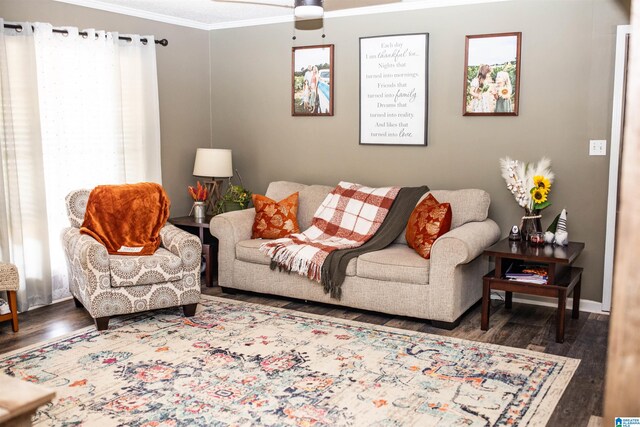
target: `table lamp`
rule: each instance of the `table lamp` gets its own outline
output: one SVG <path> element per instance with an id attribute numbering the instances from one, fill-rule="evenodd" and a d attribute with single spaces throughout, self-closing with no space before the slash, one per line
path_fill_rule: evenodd
<path id="1" fill-rule="evenodd" d="M 207 178 L 203 181 L 207 189 L 207 193 L 206 212 L 210 211 L 214 212 L 216 203 L 221 197 L 220 191 L 223 181 L 221 178 L 228 178 L 233 176 L 232 159 L 232 151 L 228 149 L 197 148 L 193 172 L 194 176 Z"/>

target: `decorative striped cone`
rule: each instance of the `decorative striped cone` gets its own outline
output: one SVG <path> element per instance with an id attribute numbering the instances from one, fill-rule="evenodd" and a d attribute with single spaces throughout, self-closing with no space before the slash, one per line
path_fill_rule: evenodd
<path id="1" fill-rule="evenodd" d="M 555 234 L 555 244 L 564 246 L 568 245 L 569 240 L 568 236 L 567 225 L 567 213 L 566 209 L 563 209 L 560 215 L 557 226 Z"/>

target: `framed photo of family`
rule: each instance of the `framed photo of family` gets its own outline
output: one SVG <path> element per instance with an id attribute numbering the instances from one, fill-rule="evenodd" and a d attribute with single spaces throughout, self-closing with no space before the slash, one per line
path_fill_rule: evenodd
<path id="1" fill-rule="evenodd" d="M 314 46 L 292 47 L 292 83 L 291 108 L 293 116 L 333 116 L 334 112 L 333 100 L 334 76 L 333 66 L 334 62 L 334 45 L 318 45 Z"/>
<path id="2" fill-rule="evenodd" d="M 520 77 L 521 32 L 508 33 L 476 35 L 466 36 L 465 49 L 463 116 L 518 116 Z"/>

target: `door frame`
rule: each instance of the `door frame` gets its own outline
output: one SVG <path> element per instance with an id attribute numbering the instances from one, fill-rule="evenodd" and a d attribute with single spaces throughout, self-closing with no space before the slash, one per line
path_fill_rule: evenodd
<path id="1" fill-rule="evenodd" d="M 614 70 L 613 103 L 610 154 L 606 227 L 603 284 L 602 311 L 610 312 L 611 308 L 614 257 L 615 251 L 615 240 L 618 198 L 620 156 L 623 132 L 627 61 L 628 63 L 628 39 L 631 32 L 631 25 L 618 25 L 617 29 L 615 63 Z"/>

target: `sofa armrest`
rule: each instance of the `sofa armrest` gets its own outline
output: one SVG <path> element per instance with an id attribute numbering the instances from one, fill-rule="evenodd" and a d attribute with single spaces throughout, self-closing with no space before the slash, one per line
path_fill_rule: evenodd
<path id="1" fill-rule="evenodd" d="M 219 242 L 218 251 L 218 285 L 224 287 L 232 287 L 233 270 L 233 266 L 236 254 L 235 249 L 237 243 L 251 238 L 253 224 L 255 216 L 255 208 L 224 213 L 213 217 L 210 223 L 210 231 L 213 236 L 217 238 Z"/>
<path id="2" fill-rule="evenodd" d="M 437 259 L 437 263 L 444 262 L 453 266 L 470 262 L 483 253 L 484 250 L 496 242 L 500 236 L 500 230 L 497 224 L 491 218 L 481 222 L 469 222 L 446 233 L 434 242 L 431 252 L 431 259 Z"/>
<path id="3" fill-rule="evenodd" d="M 212 218 L 210 224 L 210 233 L 221 241 L 231 239 L 234 243 L 234 245 L 240 241 L 251 239 L 252 229 L 255 216 L 255 208 L 241 210 L 228 212 L 223 214 L 217 215 Z"/>
<path id="4" fill-rule="evenodd" d="M 484 250 L 500 239 L 500 229 L 494 221 L 487 219 L 483 221 L 466 223 L 441 236 L 433 245 L 431 249 L 431 265 L 429 271 L 429 286 L 431 305 L 430 318 L 448 322 L 452 322 L 482 297 L 482 276 L 488 272 L 488 263 L 483 259 L 478 258 Z"/>
<path id="5" fill-rule="evenodd" d="M 454 229 L 437 239 L 432 248 L 429 277 L 429 303 L 428 312 L 431 319 L 449 322 L 453 322 L 470 307 L 481 298 L 482 290 L 482 276 L 488 272 L 488 261 L 478 258 L 483 252 L 500 238 L 500 229 L 494 221 L 488 219 L 480 222 L 470 222 Z"/>
<path id="6" fill-rule="evenodd" d="M 198 237 L 171 224 L 167 224 L 160 230 L 161 246 L 168 250 L 182 260 L 183 268 L 186 273 L 197 273 L 195 277 L 200 277 L 200 272 L 202 248 L 202 244 Z"/>

